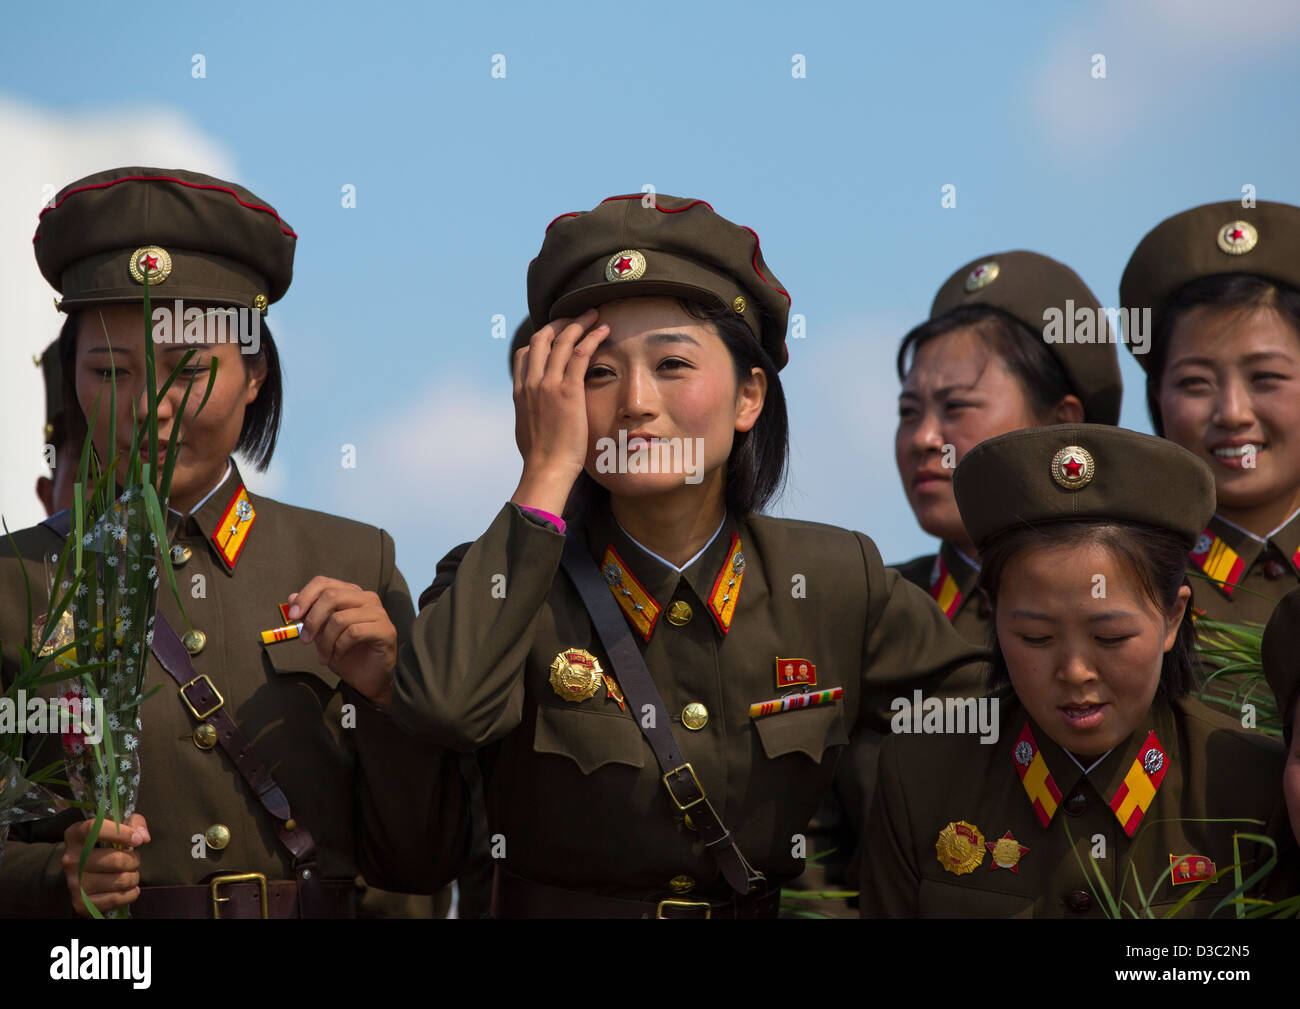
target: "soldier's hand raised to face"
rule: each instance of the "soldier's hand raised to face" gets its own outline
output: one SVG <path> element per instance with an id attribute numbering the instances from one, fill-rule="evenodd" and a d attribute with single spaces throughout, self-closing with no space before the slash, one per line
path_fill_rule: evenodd
<path id="1" fill-rule="evenodd" d="M 586 461 L 588 437 L 585 386 L 585 376 L 593 353 L 610 333 L 608 325 L 595 323 L 599 314 L 593 308 L 575 319 L 558 319 L 537 330 L 529 344 L 515 354 L 513 395 L 516 413 L 516 438 L 525 466 L 512 501 L 560 515 L 571 489 Z"/>
<path id="2" fill-rule="evenodd" d="M 353 584 L 317 575 L 300 591 L 289 596 L 289 618 L 303 623 L 301 641 L 315 643 L 320 661 L 379 707 L 387 707 L 391 699 L 394 669 L 397 655 L 397 633 L 378 595 Z"/>
<path id="3" fill-rule="evenodd" d="M 137 813 L 131 815 L 124 826 L 107 819 L 102 823 L 96 846 L 88 856 L 83 875 L 79 879 L 78 868 L 85 842 L 93 825 L 93 820 L 87 819 L 70 826 L 65 832 L 65 850 L 61 861 L 74 912 L 81 917 L 91 917 L 80 894 L 82 887 L 99 912 L 108 912 L 133 903 L 140 895 L 140 855 L 135 848 L 149 842 L 150 838 L 145 818 Z M 123 850 L 105 846 L 114 844 L 127 845 Z"/>

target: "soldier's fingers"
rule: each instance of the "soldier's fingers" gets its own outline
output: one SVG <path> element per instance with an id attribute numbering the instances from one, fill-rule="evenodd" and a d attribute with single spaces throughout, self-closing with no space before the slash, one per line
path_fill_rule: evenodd
<path id="1" fill-rule="evenodd" d="M 84 873 L 81 879 L 81 888 L 85 890 L 87 894 L 93 898 L 98 895 L 104 894 L 127 893 L 139 885 L 139 873 L 133 871 L 117 873 Z"/>
<path id="2" fill-rule="evenodd" d="M 610 327 L 606 324 L 601 324 L 588 332 L 581 341 L 574 346 L 562 378 L 566 383 L 570 382 L 583 383 L 591 358 L 598 348 L 611 333 Z"/>
<path id="3" fill-rule="evenodd" d="M 340 628 L 339 632 L 332 642 L 332 652 L 330 661 L 336 661 L 357 646 L 380 648 L 393 656 L 394 662 L 396 655 L 396 632 L 390 621 L 380 621 L 355 620 Z"/>
<path id="4" fill-rule="evenodd" d="M 552 345 L 544 376 L 544 381 L 558 382 L 563 378 L 574 348 L 593 327 L 600 328 L 595 326 L 599 315 L 594 308 L 584 313 L 561 331 Z"/>
<path id="5" fill-rule="evenodd" d="M 96 842 L 100 844 L 123 844 L 135 846 L 148 842 L 147 830 L 142 825 L 138 826 L 131 823 L 120 825 L 110 820 L 104 820 Z M 93 820 L 87 819 L 70 826 L 65 832 L 65 842 L 69 849 L 81 847 L 85 842 L 93 825 Z"/>
<path id="6" fill-rule="evenodd" d="M 136 901 L 141 894 L 138 886 L 126 892 L 116 892 L 94 895 L 87 894 L 96 908 L 102 913 L 109 912 L 128 905 Z M 73 897 L 73 904 L 78 914 L 84 917 L 90 917 L 79 894 Z"/>
<path id="7" fill-rule="evenodd" d="M 534 333 L 529 342 L 527 355 L 525 361 L 526 367 L 522 375 L 522 384 L 536 386 L 544 374 L 552 343 L 564 326 L 568 325 L 573 320 L 565 319 L 557 319 L 551 321 Z"/>
<path id="8" fill-rule="evenodd" d="M 326 588 L 309 608 L 300 617 L 303 627 L 301 638 L 306 643 L 310 643 L 320 634 L 322 629 L 333 615 L 342 610 L 350 610 L 365 607 L 369 605 L 380 605 L 376 594 L 362 589 L 358 586 L 342 583 L 337 583 Z"/>
<path id="9" fill-rule="evenodd" d="M 335 579 L 318 575 L 313 578 L 299 591 L 290 595 L 287 601 L 289 605 L 289 616 L 291 620 L 303 620 L 303 615 L 309 612 L 318 599 L 326 592 L 343 587 L 360 591 L 358 586 Z"/>
<path id="10" fill-rule="evenodd" d="M 110 873 L 134 871 L 140 867 L 140 856 L 131 850 L 95 848 L 88 857 L 85 869 L 86 873 Z M 61 860 L 63 868 L 75 875 L 80 861 L 81 848 L 66 850 Z"/>
<path id="11" fill-rule="evenodd" d="M 515 351 L 513 358 L 513 393 L 516 398 L 522 390 L 523 376 L 526 370 L 529 352 L 529 345 L 524 345 Z"/>

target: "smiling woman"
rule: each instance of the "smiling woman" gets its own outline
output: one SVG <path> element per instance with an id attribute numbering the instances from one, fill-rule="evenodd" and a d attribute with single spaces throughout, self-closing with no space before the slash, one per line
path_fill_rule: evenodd
<path id="1" fill-rule="evenodd" d="M 1267 833 L 1283 857 L 1260 891 L 1270 898 L 1294 895 L 1298 865 L 1286 831 L 1280 784 L 1282 747 L 1188 697 L 1195 666 L 1188 580 L 1182 557 L 1213 508 L 1213 481 L 1206 464 L 1168 441 L 1101 425 L 1054 425 L 1009 433 L 972 448 L 956 471 L 955 492 L 963 520 L 984 561 L 980 582 L 992 601 L 996 631 L 993 679 L 1002 688 L 999 742 L 990 746 L 956 736 L 893 738 L 886 743 L 865 845 L 875 854 L 863 880 L 863 911 L 876 916 L 1067 917 L 1169 913 L 1187 895 L 1181 914 L 1207 916 L 1233 891 L 1232 866 L 1241 858 L 1242 879 L 1263 868 L 1274 849 L 1235 833 Z M 1161 487 L 1160 495 L 1133 495 L 1138 484 Z"/>
<path id="2" fill-rule="evenodd" d="M 496 876 L 492 913 L 499 917 L 770 917 L 778 912 L 781 886 L 803 870 L 809 821 L 828 789 L 837 758 L 852 736 L 887 730 L 894 697 L 959 691 L 979 681 L 981 651 L 961 640 L 923 592 L 884 568 L 874 543 L 859 533 L 759 514 L 779 486 L 787 455 L 785 407 L 778 372 L 784 364 L 788 295 L 768 268 L 753 232 L 721 218 L 704 201 L 636 195 L 610 198 L 591 211 L 554 220 L 528 275 L 530 314 L 538 329 L 513 359 L 516 436 L 524 464 L 516 492 L 478 541 L 446 558 L 399 665 L 394 712 L 409 725 L 461 751 L 481 749 Z"/>
<path id="3" fill-rule="evenodd" d="M 1198 594 L 1198 605 L 1214 621 L 1265 623 L 1278 600 L 1300 584 L 1300 207 L 1265 202 L 1246 208 L 1236 201 L 1200 206 L 1168 218 L 1144 237 L 1131 258 L 1121 280 L 1121 299 L 1126 308 L 1151 310 L 1154 320 L 1151 353 L 1137 357 L 1147 372 L 1147 401 L 1155 430 L 1203 459 L 1215 474 L 1218 507 L 1190 552 L 1189 567 L 1207 588 Z"/>

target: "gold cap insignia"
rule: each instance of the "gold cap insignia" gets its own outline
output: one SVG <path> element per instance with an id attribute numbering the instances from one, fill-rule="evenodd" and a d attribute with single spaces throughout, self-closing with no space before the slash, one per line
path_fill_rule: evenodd
<path id="1" fill-rule="evenodd" d="M 1010 829 L 1002 837 L 992 842 L 984 842 L 992 855 L 991 871 L 997 868 L 1009 869 L 1014 873 L 1018 874 L 1018 863 L 1022 856 L 1028 853 L 1029 849 L 1021 844 L 1013 838 Z"/>
<path id="2" fill-rule="evenodd" d="M 1237 220 L 1226 224 L 1218 231 L 1216 239 L 1219 248 L 1224 252 L 1231 255 L 1240 255 L 1248 253 L 1255 248 L 1258 242 L 1258 233 L 1254 226 L 1247 221 Z"/>
<path id="3" fill-rule="evenodd" d="M 1000 267 L 996 261 L 989 261 L 980 264 L 973 268 L 966 278 L 964 286 L 966 292 L 973 292 L 988 286 L 996 280 L 1000 271 Z"/>
<path id="4" fill-rule="evenodd" d="M 132 255 L 128 265 L 131 277 L 137 283 L 143 285 L 146 277 L 151 287 L 165 282 L 172 270 L 172 261 L 170 255 L 159 246 L 146 246 L 137 249 Z"/>
<path id="5" fill-rule="evenodd" d="M 732 307 L 737 314 L 743 314 L 745 311 L 747 306 L 744 297 L 738 296 L 733 300 Z"/>
<path id="6" fill-rule="evenodd" d="M 266 312 L 268 305 L 268 300 L 265 294 L 258 293 L 253 300 L 253 308 L 262 313 Z"/>
<path id="7" fill-rule="evenodd" d="M 643 253 L 637 250 L 623 250 L 610 257 L 606 264 L 605 277 L 607 281 L 618 281 L 637 280 L 644 275 L 646 268 L 646 259 Z"/>
<path id="8" fill-rule="evenodd" d="M 985 843 L 982 835 L 977 827 L 964 821 L 956 821 L 948 824 L 940 833 L 936 843 L 937 856 L 940 863 L 945 869 L 957 875 L 968 874 L 980 865 L 985 853 Z"/>
<path id="9" fill-rule="evenodd" d="M 566 701 L 581 702 L 593 697 L 604 680 L 603 671 L 596 657 L 582 649 L 572 648 L 558 654 L 551 665 L 549 682 L 557 694 Z"/>
<path id="10" fill-rule="evenodd" d="M 1067 446 L 1056 453 L 1051 462 L 1051 476 L 1061 488 L 1072 491 L 1080 490 L 1091 482 L 1095 474 L 1095 463 L 1089 452 L 1080 446 Z"/>

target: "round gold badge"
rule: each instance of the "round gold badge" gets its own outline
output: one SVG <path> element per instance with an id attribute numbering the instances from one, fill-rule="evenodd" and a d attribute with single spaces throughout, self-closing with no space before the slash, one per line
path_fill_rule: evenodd
<path id="1" fill-rule="evenodd" d="M 551 666 L 549 681 L 556 693 L 566 701 L 581 702 L 593 697 L 603 682 L 602 670 L 598 661 L 589 651 L 573 648 L 557 654 Z"/>
<path id="2" fill-rule="evenodd" d="M 968 274 L 964 285 L 966 292 L 973 292 L 988 286 L 997 279 L 1000 269 L 997 261 L 988 261 L 977 266 Z"/>
<path id="3" fill-rule="evenodd" d="M 1254 226 L 1247 221 L 1237 220 L 1224 225 L 1217 234 L 1217 245 L 1224 252 L 1231 255 L 1241 255 L 1249 252 L 1254 249 L 1258 242 L 1258 233 Z"/>
<path id="4" fill-rule="evenodd" d="M 683 725 L 690 731 L 700 731 L 708 722 L 708 712 L 706 706 L 699 702 L 690 702 L 684 708 L 681 716 Z"/>
<path id="5" fill-rule="evenodd" d="M 265 294 L 258 293 L 253 300 L 253 305 L 254 309 L 265 314 L 268 306 L 268 300 Z"/>
<path id="6" fill-rule="evenodd" d="M 747 308 L 745 298 L 738 296 L 733 300 L 732 307 L 737 314 L 743 314 Z"/>
<path id="7" fill-rule="evenodd" d="M 644 275 L 646 268 L 646 259 L 643 253 L 637 250 L 623 250 L 610 257 L 605 268 L 605 277 L 607 281 L 618 281 L 637 280 Z"/>
<path id="8" fill-rule="evenodd" d="M 939 862 L 946 870 L 959 875 L 970 873 L 980 865 L 985 853 L 985 841 L 977 827 L 964 821 L 958 821 L 949 823 L 940 833 L 936 843 L 936 849 Z"/>
<path id="9" fill-rule="evenodd" d="M 1081 489 L 1091 482 L 1095 474 L 1095 463 L 1089 452 L 1080 446 L 1067 446 L 1056 453 L 1051 462 L 1051 475 L 1055 482 L 1064 489 L 1074 491 Z"/>
<path id="10" fill-rule="evenodd" d="M 165 282 L 172 270 L 172 261 L 170 255 L 159 246 L 147 246 L 136 249 L 128 263 L 131 276 L 136 283 L 143 285 L 147 276 L 149 286 L 155 286 Z"/>

